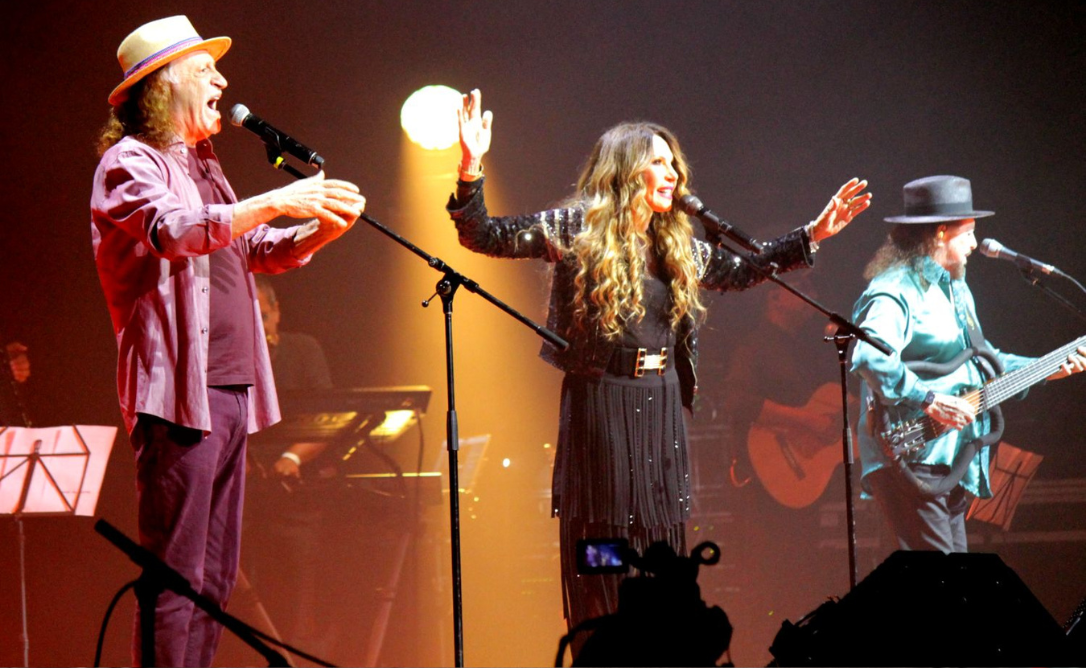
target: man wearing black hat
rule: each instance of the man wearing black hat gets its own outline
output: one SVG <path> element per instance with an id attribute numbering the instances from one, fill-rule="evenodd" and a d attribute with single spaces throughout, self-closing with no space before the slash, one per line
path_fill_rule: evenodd
<path id="1" fill-rule="evenodd" d="M 982 386 L 986 376 L 976 357 L 952 369 L 951 361 L 968 348 L 988 349 L 1007 372 L 1027 365 L 1031 359 L 994 350 L 981 333 L 972 295 L 965 281 L 966 260 L 977 244 L 974 234 L 976 220 L 994 212 L 973 210 L 970 181 L 956 176 L 931 176 L 911 182 L 904 187 L 905 215 L 885 219 L 895 226 L 864 272 L 871 282 L 854 307 L 853 319 L 867 332 L 893 349 L 889 357 L 860 341 L 853 354 L 852 369 L 862 376 L 864 403 L 858 429 L 864 491 L 875 496 L 902 549 L 966 552 L 965 517 L 969 494 L 986 498 L 991 496 L 988 479 L 989 448 L 979 446 L 991 428 L 989 417 L 957 394 Z M 928 441 L 917 453 L 898 458 L 888 455 L 888 440 L 877 436 L 895 422 L 884 420 L 889 415 L 907 415 L 911 412 L 922 419 L 925 415 L 944 432 Z M 1080 347 L 1050 379 L 1061 378 L 1086 369 L 1086 348 Z M 917 363 L 928 363 L 931 367 L 918 375 Z"/>

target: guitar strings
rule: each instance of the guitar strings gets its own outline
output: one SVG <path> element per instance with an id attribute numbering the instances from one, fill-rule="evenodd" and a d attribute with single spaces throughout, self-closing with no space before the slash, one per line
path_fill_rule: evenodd
<path id="1" fill-rule="evenodd" d="M 1086 337 L 1082 337 L 1046 355 L 1025 367 L 996 378 L 985 385 L 985 407 L 993 406 L 1017 394 L 1057 371 L 1071 352 L 1085 341 Z M 1051 366 L 1052 362 L 1056 362 L 1055 367 Z"/>

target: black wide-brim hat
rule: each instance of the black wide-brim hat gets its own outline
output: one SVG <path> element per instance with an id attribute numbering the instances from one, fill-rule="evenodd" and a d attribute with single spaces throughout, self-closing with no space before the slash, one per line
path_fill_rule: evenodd
<path id="1" fill-rule="evenodd" d="M 995 212 L 974 210 L 970 181 L 962 177 L 944 175 L 926 177 L 907 183 L 903 189 L 904 195 L 905 215 L 885 218 L 885 222 L 898 223 L 937 223 L 992 216 Z"/>

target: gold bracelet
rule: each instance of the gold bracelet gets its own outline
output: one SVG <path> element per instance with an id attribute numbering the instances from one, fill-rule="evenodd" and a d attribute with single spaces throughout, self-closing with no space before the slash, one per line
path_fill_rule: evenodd
<path id="1" fill-rule="evenodd" d="M 459 167 L 459 173 L 461 181 L 472 181 L 476 180 L 484 175 L 484 171 L 482 163 L 479 161 L 474 169 L 465 169 L 462 162 Z"/>

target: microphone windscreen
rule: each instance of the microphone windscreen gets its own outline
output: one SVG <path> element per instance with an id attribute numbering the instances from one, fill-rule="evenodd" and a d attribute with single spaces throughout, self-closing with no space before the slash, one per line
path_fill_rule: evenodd
<path id="1" fill-rule="evenodd" d="M 233 125 L 240 127 L 242 126 L 244 121 L 251 113 L 247 106 L 239 103 L 233 106 L 231 112 L 231 121 Z"/>
<path id="2" fill-rule="evenodd" d="M 994 258 L 998 257 L 1003 248 L 1002 244 L 994 239 L 987 238 L 982 241 L 978 247 L 979 252 L 983 255 L 989 257 Z"/>
<path id="3" fill-rule="evenodd" d="M 694 194 L 688 194 L 679 199 L 679 209 L 688 215 L 695 216 L 704 209 L 703 203 Z"/>

